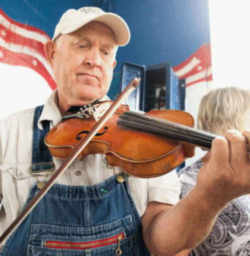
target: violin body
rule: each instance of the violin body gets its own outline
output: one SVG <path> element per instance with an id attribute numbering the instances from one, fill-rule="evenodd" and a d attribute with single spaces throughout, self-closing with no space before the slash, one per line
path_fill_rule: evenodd
<path id="1" fill-rule="evenodd" d="M 122 113 L 128 110 L 126 106 L 122 106 L 116 112 L 105 124 L 88 145 L 81 153 L 78 158 L 82 159 L 90 154 L 105 154 L 109 164 L 113 166 L 119 166 L 126 172 L 132 175 L 145 178 L 160 176 L 170 171 L 178 166 L 185 161 L 185 158 L 193 156 L 194 152 L 194 146 L 187 143 L 169 139 L 163 136 L 153 134 L 141 131 L 121 127 L 117 125 L 117 120 Z M 67 158 L 76 145 L 90 132 L 96 122 L 93 118 L 84 119 L 78 118 L 70 118 L 60 123 L 52 129 L 45 137 L 45 143 L 54 157 L 63 158 Z M 158 118 L 165 119 L 178 123 L 192 127 L 194 123 L 192 116 L 185 112 L 177 110 L 152 110 L 144 115 L 154 116 Z"/>

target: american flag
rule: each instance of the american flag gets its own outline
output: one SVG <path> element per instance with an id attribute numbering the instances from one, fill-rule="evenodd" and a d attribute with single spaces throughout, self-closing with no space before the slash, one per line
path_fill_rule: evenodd
<path id="1" fill-rule="evenodd" d="M 43 46 L 50 39 L 48 35 L 43 31 L 29 25 L 19 23 L 15 21 L 6 15 L 2 9 L 0 9 L 0 62 L 12 65 L 24 66 L 32 69 L 40 74 L 47 82 L 51 89 L 55 89 L 56 86 L 49 63 L 47 62 Z"/>
<path id="2" fill-rule="evenodd" d="M 177 76 L 181 79 L 185 79 L 186 83 L 186 86 L 189 86 L 203 82 L 207 82 L 212 80 L 211 57 L 210 44 L 204 44 L 194 53 L 188 58 L 180 64 L 176 66 L 173 67 L 173 70 Z"/>

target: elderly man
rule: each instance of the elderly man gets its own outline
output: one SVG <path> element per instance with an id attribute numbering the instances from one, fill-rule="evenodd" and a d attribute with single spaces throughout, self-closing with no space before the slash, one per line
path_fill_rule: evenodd
<path id="1" fill-rule="evenodd" d="M 249 136 L 232 132 L 227 134 L 225 138 L 217 138 L 213 143 L 210 160 L 204 166 L 200 173 L 199 181 L 193 191 L 184 199 L 177 204 L 179 192 L 179 184 L 174 172 L 155 179 L 144 179 L 124 176 L 122 170 L 108 165 L 104 156 L 100 154 L 90 155 L 81 160 L 75 161 L 56 182 L 39 203 L 10 237 L 3 248 L 1 255 L 147 255 L 151 252 L 155 255 L 174 255 L 182 250 L 194 247 L 208 234 L 218 213 L 230 199 L 249 192 L 250 169 L 246 151 L 246 140 Z M 61 166 L 63 160 L 51 156 L 44 143 L 44 137 L 51 127 L 59 123 L 66 112 L 78 111 L 86 113 L 99 113 L 98 103 L 104 100 L 109 88 L 116 63 L 116 54 L 118 47 L 126 45 L 130 38 L 129 28 L 124 20 L 116 14 L 103 12 L 100 8 L 86 7 L 76 10 L 72 9 L 65 12 L 56 27 L 53 40 L 46 45 L 47 56 L 53 70 L 58 88 L 44 105 L 12 115 L 0 123 L 1 188 L 3 197 L 0 222 L 2 230 L 5 230 L 21 211 L 25 205 L 43 186 L 55 169 Z"/>

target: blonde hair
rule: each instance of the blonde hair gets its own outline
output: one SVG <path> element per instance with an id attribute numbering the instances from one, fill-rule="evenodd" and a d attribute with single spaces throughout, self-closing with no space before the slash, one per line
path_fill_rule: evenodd
<path id="1" fill-rule="evenodd" d="M 215 133 L 222 134 L 229 129 L 235 129 L 240 130 L 244 129 L 244 121 L 246 113 L 250 110 L 250 91 L 234 87 L 226 87 L 212 90 L 202 98 L 199 107 L 197 121 L 197 126 L 199 129 Z"/>

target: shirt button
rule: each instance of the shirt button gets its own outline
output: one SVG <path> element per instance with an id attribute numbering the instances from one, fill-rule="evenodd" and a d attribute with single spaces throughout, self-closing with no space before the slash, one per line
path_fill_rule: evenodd
<path id="1" fill-rule="evenodd" d="M 76 176 L 81 176 L 82 172 L 79 170 L 78 169 L 75 173 Z"/>
<path id="2" fill-rule="evenodd" d="M 46 183 L 41 181 L 39 181 L 38 183 L 37 181 L 37 186 L 40 190 L 44 188 L 42 187 L 44 187 Z"/>

